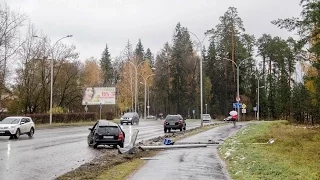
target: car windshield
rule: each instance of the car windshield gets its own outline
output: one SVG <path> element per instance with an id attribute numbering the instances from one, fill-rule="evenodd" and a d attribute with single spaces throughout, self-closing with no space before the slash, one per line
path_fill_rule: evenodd
<path id="1" fill-rule="evenodd" d="M 20 120 L 19 118 L 8 117 L 4 119 L 0 122 L 0 124 L 18 124 Z"/>
<path id="2" fill-rule="evenodd" d="M 122 116 L 125 117 L 133 117 L 134 115 L 134 113 L 126 113 Z"/>
<path id="3" fill-rule="evenodd" d="M 179 116 L 167 116 L 166 119 L 166 121 L 178 121 L 180 119 Z"/>
<path id="4" fill-rule="evenodd" d="M 98 131 L 98 133 L 106 133 L 115 134 L 119 132 L 119 128 L 116 126 L 99 126 Z"/>

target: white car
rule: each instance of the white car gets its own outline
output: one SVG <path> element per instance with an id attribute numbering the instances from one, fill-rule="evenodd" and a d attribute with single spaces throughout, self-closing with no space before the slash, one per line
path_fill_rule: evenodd
<path id="1" fill-rule="evenodd" d="M 203 121 L 209 121 L 210 122 L 211 121 L 211 117 L 210 114 L 203 114 Z"/>
<path id="2" fill-rule="evenodd" d="M 0 122 L 0 136 L 10 136 L 12 139 L 13 137 L 17 139 L 23 134 L 27 134 L 30 138 L 33 137 L 35 130 L 35 125 L 31 118 L 29 117 L 25 117 L 19 116 L 21 117 L 15 116 L 10 116 L 12 117 L 7 117 L 1 121 Z"/>

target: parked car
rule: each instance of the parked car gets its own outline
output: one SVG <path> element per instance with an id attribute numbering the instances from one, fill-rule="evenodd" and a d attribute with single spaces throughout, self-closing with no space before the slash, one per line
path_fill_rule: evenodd
<path id="1" fill-rule="evenodd" d="M 132 126 L 134 123 L 139 124 L 139 117 L 138 113 L 134 112 L 128 112 L 124 114 L 120 119 L 120 123 L 121 125 L 125 123 L 128 125 L 130 122 Z"/>
<path id="2" fill-rule="evenodd" d="M 99 144 L 100 145 L 113 145 L 114 148 L 118 147 L 116 146 L 118 145 L 123 148 L 125 140 L 125 134 L 124 132 L 118 124 L 109 121 L 103 120 L 98 120 L 92 128 L 89 128 L 90 132 L 87 138 L 88 145 L 94 147 L 92 148 L 97 148 Z"/>
<path id="3" fill-rule="evenodd" d="M 150 115 L 145 118 L 147 119 L 156 119 L 156 117 L 152 115 Z"/>
<path id="4" fill-rule="evenodd" d="M 180 131 L 185 130 L 186 130 L 186 125 L 185 118 L 184 118 L 180 115 L 167 115 L 164 121 L 164 130 L 165 134 L 168 130 L 168 132 L 172 132 L 170 131 L 173 130 L 179 129 Z"/>
<path id="5" fill-rule="evenodd" d="M 30 117 L 16 116 L 9 116 L 11 117 L 7 117 L 1 121 L 0 122 L 0 136 L 10 136 L 10 138 L 15 138 L 17 139 L 21 136 L 19 135 L 27 134 L 30 138 L 33 137 L 35 130 L 35 124 Z"/>
<path id="6" fill-rule="evenodd" d="M 206 121 L 210 122 L 211 121 L 211 117 L 210 114 L 203 114 L 203 121 Z"/>
<path id="7" fill-rule="evenodd" d="M 224 121 L 232 121 L 232 116 L 227 116 L 229 117 L 224 118 Z"/>

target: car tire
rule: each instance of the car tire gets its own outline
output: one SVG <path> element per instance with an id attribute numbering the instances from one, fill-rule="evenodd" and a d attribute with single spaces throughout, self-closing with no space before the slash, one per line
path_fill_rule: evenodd
<path id="1" fill-rule="evenodd" d="M 171 131 L 170 127 L 168 130 L 169 134 Z"/>
<path id="2" fill-rule="evenodd" d="M 133 125 L 133 122 L 131 120 L 131 125 Z"/>
<path id="3" fill-rule="evenodd" d="M 168 132 L 167 131 L 166 127 L 165 129 L 164 127 L 164 133 Z"/>
<path id="4" fill-rule="evenodd" d="M 184 129 L 182 128 L 178 129 L 181 131 Z"/>
<path id="5" fill-rule="evenodd" d="M 124 125 L 122 124 L 124 123 L 120 122 L 121 125 Z"/>
<path id="6" fill-rule="evenodd" d="M 20 129 L 18 128 L 15 135 L 14 134 L 15 139 L 19 139 L 19 138 L 21 134 L 20 133 Z"/>
<path id="7" fill-rule="evenodd" d="M 124 147 L 124 143 L 123 142 L 119 144 L 120 148 L 123 148 Z"/>
<path id="8" fill-rule="evenodd" d="M 34 128 L 32 126 L 28 134 L 29 138 L 32 138 L 34 134 Z"/>
<path id="9" fill-rule="evenodd" d="M 99 144 L 97 143 L 96 142 L 93 146 L 93 148 L 97 148 Z"/>
<path id="10" fill-rule="evenodd" d="M 185 131 L 186 131 L 186 126 L 182 129 Z"/>

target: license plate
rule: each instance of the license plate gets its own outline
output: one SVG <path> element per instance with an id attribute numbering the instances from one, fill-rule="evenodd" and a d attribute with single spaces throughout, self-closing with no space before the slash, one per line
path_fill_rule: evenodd
<path id="1" fill-rule="evenodd" d="M 0 133 L 6 133 L 1 131 L 0 131 Z"/>
<path id="2" fill-rule="evenodd" d="M 114 139 L 114 136 L 103 136 L 104 139 Z"/>
<path id="3" fill-rule="evenodd" d="M 175 123 L 170 123 L 170 125 L 175 125 Z"/>

